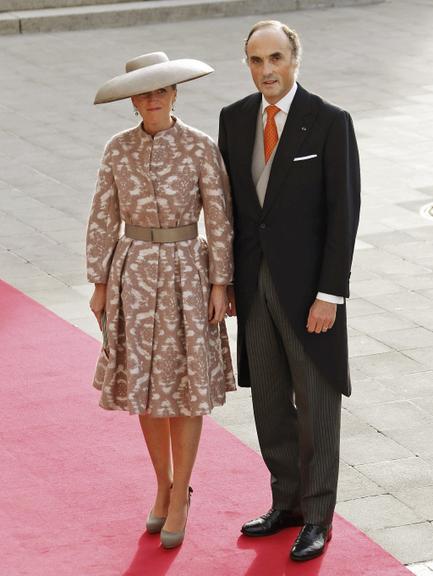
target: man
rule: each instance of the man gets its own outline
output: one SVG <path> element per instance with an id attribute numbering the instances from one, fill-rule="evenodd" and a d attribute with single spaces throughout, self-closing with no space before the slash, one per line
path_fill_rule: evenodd
<path id="1" fill-rule="evenodd" d="M 242 532 L 247 536 L 265 536 L 291 526 L 303 526 L 290 552 L 292 560 L 308 560 L 321 554 L 330 540 L 338 477 L 341 394 L 350 395 L 345 298 L 349 296 L 349 277 L 360 208 L 360 183 L 358 151 L 350 115 L 307 91 L 296 83 L 301 47 L 297 33 L 278 21 L 263 21 L 253 27 L 245 43 L 246 60 L 258 92 L 224 108 L 220 117 L 219 145 L 230 177 L 234 203 L 235 299 L 230 303 L 238 318 L 238 373 L 240 386 L 251 386 L 255 419 L 262 455 L 271 475 L 272 507 L 266 514 L 243 525 Z"/>

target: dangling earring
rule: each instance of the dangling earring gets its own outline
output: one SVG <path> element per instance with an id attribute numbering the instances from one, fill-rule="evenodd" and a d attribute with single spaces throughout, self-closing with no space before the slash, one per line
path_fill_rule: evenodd
<path id="1" fill-rule="evenodd" d="M 175 109 L 175 100 L 172 105 L 172 111 L 176 110 Z"/>

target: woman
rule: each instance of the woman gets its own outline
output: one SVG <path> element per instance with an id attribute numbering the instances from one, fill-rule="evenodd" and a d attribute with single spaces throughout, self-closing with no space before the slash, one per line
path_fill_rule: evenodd
<path id="1" fill-rule="evenodd" d="M 199 443 L 203 415 L 225 402 L 225 392 L 235 388 L 224 318 L 227 308 L 226 287 L 233 279 L 231 206 L 227 176 L 217 147 L 207 135 L 181 122 L 171 114 L 177 93 L 176 85 L 213 72 L 212 68 L 196 60 L 170 60 L 163 52 L 142 55 L 126 64 L 126 73 L 107 82 L 97 93 L 95 104 L 129 97 L 142 120 L 138 126 L 115 135 L 106 145 L 88 225 L 87 238 L 88 281 L 96 284 L 90 306 L 106 336 L 95 374 L 94 386 L 102 392 L 99 406 L 111 410 L 124 410 L 138 415 L 157 480 L 157 496 L 147 519 L 147 532 L 160 533 L 161 543 L 166 549 L 178 546 L 183 540 L 191 492 L 190 479 Z M 197 235 L 197 222 L 203 205 L 208 244 Z M 126 223 L 124 234 L 119 238 L 122 221 Z"/>

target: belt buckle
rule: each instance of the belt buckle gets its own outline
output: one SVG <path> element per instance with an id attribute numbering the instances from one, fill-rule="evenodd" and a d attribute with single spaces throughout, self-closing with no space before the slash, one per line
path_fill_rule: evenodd
<path id="1" fill-rule="evenodd" d="M 151 228 L 151 242 L 154 243 L 161 243 L 160 229 L 158 228 Z"/>

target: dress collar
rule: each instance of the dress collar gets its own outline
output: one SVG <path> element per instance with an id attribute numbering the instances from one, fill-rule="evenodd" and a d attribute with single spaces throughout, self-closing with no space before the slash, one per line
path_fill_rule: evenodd
<path id="1" fill-rule="evenodd" d="M 145 131 L 142 121 L 137 127 L 137 130 L 148 139 L 153 139 L 153 140 L 161 138 L 161 137 L 165 137 L 176 134 L 179 130 L 182 124 L 179 118 L 172 116 L 174 120 L 173 125 L 166 129 L 160 131 L 156 133 L 153 137 Z"/>

